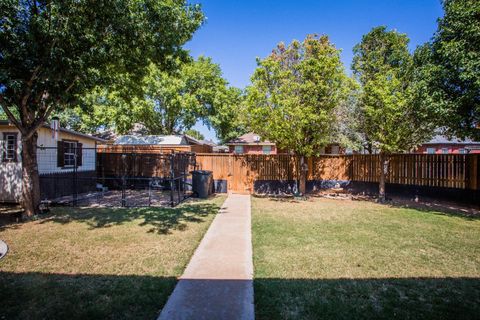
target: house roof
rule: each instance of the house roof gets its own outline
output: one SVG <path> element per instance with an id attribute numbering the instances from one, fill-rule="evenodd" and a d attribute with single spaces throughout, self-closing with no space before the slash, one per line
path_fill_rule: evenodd
<path id="1" fill-rule="evenodd" d="M 213 141 L 211 140 L 201 140 L 199 141 L 201 144 L 208 145 L 214 147 L 218 145 Z"/>
<path id="2" fill-rule="evenodd" d="M 452 137 L 450 140 L 449 138 L 442 135 L 436 135 L 429 141 L 423 144 L 426 145 L 449 144 L 459 144 L 466 145 L 471 144 L 475 145 L 480 144 L 480 142 L 469 139 L 462 140 L 455 137 Z"/>
<path id="3" fill-rule="evenodd" d="M 166 136 L 158 135 L 147 135 L 143 136 L 129 135 L 121 135 L 116 138 L 114 144 L 121 145 L 127 145 L 125 144 L 132 145 L 188 145 L 187 140 L 183 136 L 175 135 L 164 135 Z"/>
<path id="4" fill-rule="evenodd" d="M 275 145 L 275 143 L 273 143 L 267 140 L 262 140 L 259 135 L 252 132 L 250 132 L 228 142 L 227 145 Z"/>
<path id="5" fill-rule="evenodd" d="M 59 131 L 82 137 L 87 139 L 91 139 L 100 142 L 105 143 L 106 141 L 104 139 L 90 135 L 74 131 L 75 130 L 72 130 L 64 128 L 59 128 Z M 14 126 L 8 120 L 0 120 L 0 125 L 5 125 Z M 44 123 L 43 128 L 50 129 L 51 129 L 49 125 L 45 124 Z"/>
<path id="6" fill-rule="evenodd" d="M 215 145 L 217 146 L 213 146 L 213 149 L 212 147 L 213 152 L 228 152 L 229 150 L 228 146 L 224 146 L 220 145 L 222 146 Z"/>
<path id="7" fill-rule="evenodd" d="M 196 145 L 201 145 L 206 144 L 201 141 L 194 138 L 188 135 L 181 135 L 187 140 L 188 144 L 193 145 L 191 144 Z"/>

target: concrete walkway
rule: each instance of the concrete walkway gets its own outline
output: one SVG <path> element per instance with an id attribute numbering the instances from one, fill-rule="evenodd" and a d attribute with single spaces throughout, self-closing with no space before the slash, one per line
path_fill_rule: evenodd
<path id="1" fill-rule="evenodd" d="M 160 320 L 175 319 L 254 319 L 253 290 L 253 272 L 251 230 L 251 208 L 249 195 L 230 194 L 205 235 L 159 317 Z"/>

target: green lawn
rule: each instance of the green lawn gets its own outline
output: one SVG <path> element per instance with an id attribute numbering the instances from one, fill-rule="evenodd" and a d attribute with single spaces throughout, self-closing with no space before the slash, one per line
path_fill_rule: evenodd
<path id="1" fill-rule="evenodd" d="M 479 218 L 443 214 L 439 212 L 387 206 L 364 201 L 313 199 L 299 202 L 254 198 L 252 202 L 255 279 L 255 306 L 257 319 L 394 319 L 480 319 L 480 222 Z"/>
<path id="2" fill-rule="evenodd" d="M 174 208 L 100 209 L 55 208 L 52 215 L 36 221 L 0 226 L 0 237 L 11 246 L 8 255 L 0 261 L 0 319 L 155 319 L 175 286 L 177 277 L 181 275 L 190 258 L 224 200 L 222 195 L 206 201 L 193 200 Z"/>

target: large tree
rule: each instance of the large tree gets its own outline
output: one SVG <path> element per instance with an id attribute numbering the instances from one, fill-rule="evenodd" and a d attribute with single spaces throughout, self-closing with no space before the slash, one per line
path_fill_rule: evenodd
<path id="1" fill-rule="evenodd" d="M 246 112 L 244 103 L 245 101 L 245 96 L 240 89 L 233 87 L 229 87 L 226 91 L 222 91 L 223 98 L 221 103 L 215 105 L 214 112 L 209 115 L 207 125 L 211 126 L 215 131 L 221 143 L 225 143 L 242 135 L 248 131 L 246 121 Z"/>
<path id="2" fill-rule="evenodd" d="M 183 0 L 95 0 L 59 1 L 0 0 L 0 44 L 0 104 L 10 121 L 20 130 L 22 137 L 23 192 L 22 201 L 28 216 L 38 211 L 39 199 L 39 183 L 36 152 L 37 130 L 52 113 L 71 107 L 78 96 L 90 90 L 97 85 L 109 83 L 119 73 L 128 74 L 130 78 L 140 79 L 149 63 L 154 62 L 160 69 L 168 67 L 171 56 L 186 55 L 180 47 L 188 40 L 204 20 L 199 5 L 189 5 Z"/>
<path id="3" fill-rule="evenodd" d="M 439 19 L 438 29 L 431 41 L 415 51 L 417 67 L 422 74 L 423 82 L 422 100 L 426 104 L 434 105 L 443 112 L 438 125 L 445 128 L 448 135 L 454 135 L 461 138 L 472 138 L 480 141 L 480 0 L 443 0 L 445 14 L 443 18 Z"/>
<path id="4" fill-rule="evenodd" d="M 204 140 L 205 138 L 205 137 L 202 133 L 197 130 L 193 129 L 189 129 L 184 132 L 184 134 L 185 134 L 198 140 Z"/>
<path id="5" fill-rule="evenodd" d="M 380 173 L 379 194 L 381 201 L 385 200 L 385 181 L 389 168 L 389 154 L 409 151 L 431 137 L 434 131 L 436 119 L 435 108 L 420 102 L 419 95 L 421 84 L 421 78 L 413 67 L 413 59 L 408 50 L 409 37 L 396 31 L 388 31 L 386 27 L 380 26 L 372 29 L 368 34 L 364 35 L 361 42 L 354 47 L 353 71 L 361 86 L 359 94 L 360 123 L 358 127 L 373 149 L 380 154 L 381 169 Z"/>
<path id="6" fill-rule="evenodd" d="M 287 47 L 281 42 L 268 58 L 256 61 L 258 65 L 251 79 L 252 83 L 247 90 L 248 121 L 252 129 L 266 139 L 273 141 L 281 148 L 293 151 L 300 156 L 301 170 L 299 189 L 302 194 L 306 192 L 306 172 L 305 157 L 318 154 L 324 146 L 330 142 L 335 124 L 335 109 L 345 99 L 348 79 L 345 74 L 340 58 L 340 52 L 329 40 L 327 36 L 316 36 L 310 35 L 302 42 L 294 41 Z"/>
<path id="7" fill-rule="evenodd" d="M 219 65 L 212 62 L 211 58 L 201 57 L 196 60 L 190 58 L 185 61 L 179 59 L 171 63 L 176 67 L 169 70 L 161 70 L 158 66 L 151 64 L 145 77 L 136 83 L 131 83 L 123 76 L 117 82 L 127 82 L 128 86 L 106 87 L 97 87 L 89 93 L 83 96 L 77 107 L 60 118 L 70 127 L 83 132 L 92 132 L 106 128 L 114 130 L 117 134 L 125 134 L 131 129 L 134 123 L 140 123 L 144 125 L 149 134 L 174 134 L 183 132 L 192 128 L 199 120 L 208 126 L 213 127 L 222 141 L 227 140 L 237 133 L 239 109 L 242 100 L 242 93 L 239 89 L 228 86 L 228 82 L 224 79 Z"/>
<path id="8" fill-rule="evenodd" d="M 139 118 L 147 127 L 160 134 L 171 134 L 190 129 L 201 118 L 207 125 L 209 116 L 214 114 L 224 104 L 230 102 L 228 94 L 228 82 L 223 78 L 220 66 L 212 62 L 210 58 L 200 57 L 198 60 L 183 64 L 178 68 L 178 72 L 171 73 L 159 70 L 156 66 L 151 66 L 151 71 L 144 80 L 144 99 L 146 107 L 141 109 L 145 114 L 139 114 Z"/>

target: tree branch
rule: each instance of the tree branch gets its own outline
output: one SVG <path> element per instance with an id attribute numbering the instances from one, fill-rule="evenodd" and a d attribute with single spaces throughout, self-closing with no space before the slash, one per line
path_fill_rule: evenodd
<path id="1" fill-rule="evenodd" d="M 8 119 L 17 127 L 22 134 L 26 131 L 24 129 L 22 126 L 18 120 L 17 120 L 13 114 L 9 109 L 7 106 L 6 101 L 5 101 L 3 96 L 0 95 L 0 103 L 3 109 L 7 115 Z"/>
<path id="2" fill-rule="evenodd" d="M 45 120 L 48 118 L 55 108 L 54 106 L 50 106 L 45 112 L 45 113 L 37 118 L 28 129 L 28 132 L 22 136 L 22 139 L 26 140 L 30 138 L 37 130 L 40 126 L 44 124 Z"/>

